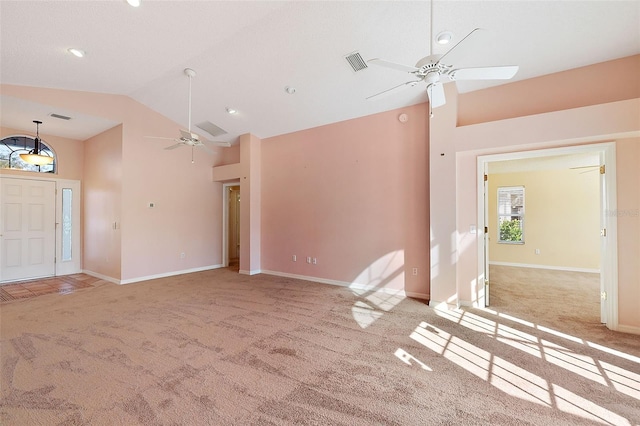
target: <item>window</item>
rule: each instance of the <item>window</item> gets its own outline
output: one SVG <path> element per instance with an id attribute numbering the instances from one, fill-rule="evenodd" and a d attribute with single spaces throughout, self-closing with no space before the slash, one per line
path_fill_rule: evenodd
<path id="1" fill-rule="evenodd" d="M 62 239 L 61 243 L 62 261 L 69 261 L 73 259 L 72 254 L 72 246 L 73 240 L 72 235 L 73 225 L 72 220 L 73 196 L 73 192 L 71 188 L 62 188 Z"/>
<path id="2" fill-rule="evenodd" d="M 524 220 L 525 206 L 524 202 L 525 198 L 524 189 L 523 185 L 515 187 L 502 187 L 498 188 L 498 243 L 524 244 Z"/>
<path id="3" fill-rule="evenodd" d="M 6 168 L 45 173 L 55 173 L 56 162 L 55 155 L 52 149 L 41 140 L 40 143 L 40 153 L 54 158 L 53 163 L 41 166 L 33 165 L 25 162 L 20 158 L 20 154 L 24 154 L 34 149 L 35 143 L 34 137 L 26 136 L 11 136 L 0 139 L 0 168 Z"/>

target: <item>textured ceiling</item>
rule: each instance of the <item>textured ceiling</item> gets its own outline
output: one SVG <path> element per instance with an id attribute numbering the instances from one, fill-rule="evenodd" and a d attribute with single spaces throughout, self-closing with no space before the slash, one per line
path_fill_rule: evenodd
<path id="1" fill-rule="evenodd" d="M 218 140 L 232 141 L 247 131 L 264 138 L 427 101 L 422 84 L 367 102 L 366 97 L 411 79 L 401 72 L 372 66 L 355 74 L 343 57 L 357 50 L 365 60 L 376 58 L 411 65 L 430 53 L 430 36 L 446 29 L 454 34 L 454 44 L 476 27 L 487 29 L 486 39 L 459 55 L 451 55 L 456 67 L 518 64 L 520 68 L 514 81 L 640 53 L 640 1 L 440 1 L 430 2 L 314 1 L 257 2 L 247 1 L 144 1 L 139 8 L 131 8 L 124 0 L 104 1 L 0 1 L 1 83 L 127 95 L 187 127 L 188 81 L 182 70 L 188 66 L 198 72 L 193 81 L 193 123 L 209 121 L 229 132 Z M 5 97 L 1 97 L 2 126 L 31 130 L 33 118 L 45 121 L 41 132 L 83 139 L 103 130 L 114 123 L 72 111 L 61 111 L 75 119 L 46 127 L 52 119 L 35 115 L 56 112 L 55 105 L 40 106 Z M 504 82 L 454 82 L 463 93 Z M 66 52 L 70 46 L 86 50 L 86 58 L 77 59 Z M 435 45 L 432 53 L 445 53 L 449 47 Z M 298 89 L 293 96 L 284 91 L 286 85 Z M 226 106 L 239 110 L 237 115 L 226 114 Z"/>

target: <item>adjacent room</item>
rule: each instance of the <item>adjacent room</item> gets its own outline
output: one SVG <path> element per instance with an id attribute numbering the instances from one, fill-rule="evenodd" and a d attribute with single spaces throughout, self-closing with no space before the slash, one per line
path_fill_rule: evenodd
<path id="1" fill-rule="evenodd" d="M 313 424 L 411 425 L 416 424 L 640 424 L 640 53 L 640 3 L 636 1 L 285 1 L 261 2 L 121 0 L 64 2 L 0 0 L 0 423 L 8 425 Z"/>

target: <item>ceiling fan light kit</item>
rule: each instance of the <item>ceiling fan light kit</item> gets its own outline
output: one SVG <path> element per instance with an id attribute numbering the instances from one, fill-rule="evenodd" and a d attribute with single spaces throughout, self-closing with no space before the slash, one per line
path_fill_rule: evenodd
<path id="1" fill-rule="evenodd" d="M 39 130 L 39 126 L 42 122 L 34 119 L 33 123 L 35 123 L 37 127 L 37 132 L 36 137 L 34 143 L 34 149 L 28 153 L 24 154 L 20 154 L 20 158 L 27 163 L 40 166 L 43 165 L 47 165 L 53 163 L 53 157 L 48 156 L 40 154 L 40 145 Z"/>
<path id="2" fill-rule="evenodd" d="M 419 60 L 414 66 L 399 64 L 376 58 L 366 61 L 372 64 L 411 74 L 412 80 L 365 98 L 369 100 L 384 94 L 388 94 L 400 89 L 414 86 L 421 82 L 426 83 L 426 90 L 429 101 L 430 117 L 433 117 L 432 109 L 444 105 L 446 101 L 443 83 L 450 81 L 500 79 L 510 79 L 514 77 L 519 67 L 515 65 L 474 68 L 456 68 L 444 61 L 452 51 L 463 52 L 466 45 L 465 41 L 475 37 L 484 30 L 476 28 L 450 49 L 442 55 L 432 54 Z M 452 34 L 447 31 L 440 32 L 436 39 L 439 44 L 447 44 L 452 38 Z"/>

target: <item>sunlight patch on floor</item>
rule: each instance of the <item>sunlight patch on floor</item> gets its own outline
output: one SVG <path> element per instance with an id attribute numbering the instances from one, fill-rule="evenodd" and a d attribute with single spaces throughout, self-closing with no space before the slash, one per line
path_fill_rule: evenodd
<path id="1" fill-rule="evenodd" d="M 409 366 L 416 365 L 420 366 L 423 370 L 430 371 L 434 371 L 421 361 L 403 349 L 399 347 L 394 354 L 398 358 L 403 362 Z"/>
<path id="2" fill-rule="evenodd" d="M 605 386 L 609 385 L 610 379 L 604 375 L 599 363 L 591 357 L 580 354 L 570 349 L 549 341 L 515 329 L 469 312 L 457 310 L 437 310 L 436 314 L 453 322 L 475 331 L 483 333 L 496 340 L 536 357 L 543 359 L 552 364 L 565 369 L 583 377 Z"/>
<path id="3" fill-rule="evenodd" d="M 498 389 L 510 395 L 535 403 L 544 405 L 561 411 L 604 424 L 619 425 L 630 425 L 629 421 L 623 417 L 545 379 L 449 333 L 423 321 L 410 335 L 412 339 L 459 366 L 474 375 L 490 383 Z"/>
<path id="4" fill-rule="evenodd" d="M 405 281 L 405 271 L 404 250 L 398 250 L 386 254 L 375 261 L 359 274 L 349 287 L 352 292 L 363 299 L 355 303 L 352 309 L 353 318 L 361 328 L 367 328 L 382 316 L 385 312 L 389 311 L 405 299 L 404 287 Z"/>

